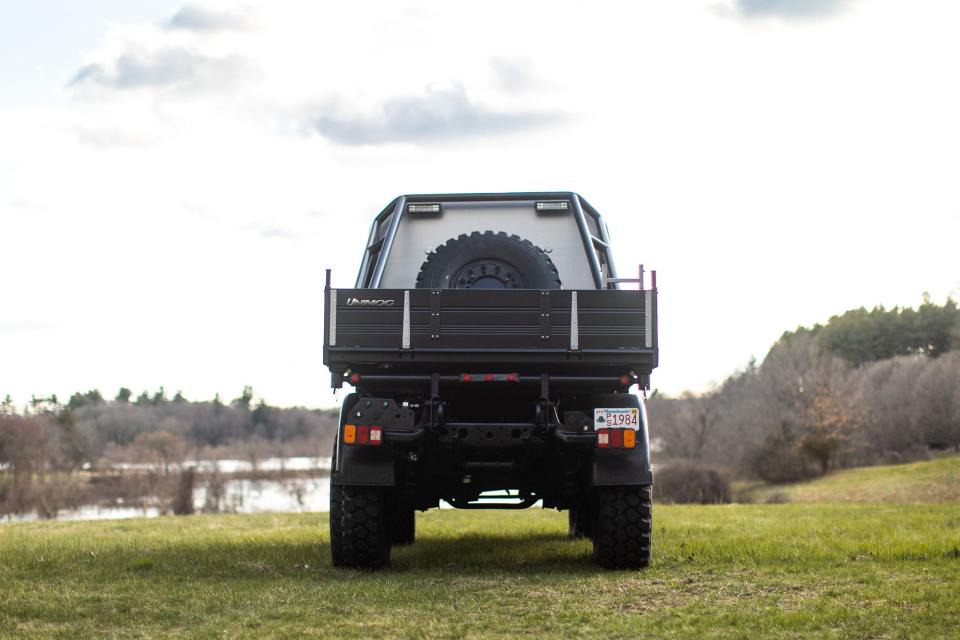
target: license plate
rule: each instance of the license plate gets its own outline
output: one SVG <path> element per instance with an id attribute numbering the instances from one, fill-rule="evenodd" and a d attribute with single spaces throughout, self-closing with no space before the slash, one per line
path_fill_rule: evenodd
<path id="1" fill-rule="evenodd" d="M 627 428 L 635 430 L 639 429 L 639 408 L 596 408 L 594 411 L 594 425 L 595 429 L 604 428 Z"/>

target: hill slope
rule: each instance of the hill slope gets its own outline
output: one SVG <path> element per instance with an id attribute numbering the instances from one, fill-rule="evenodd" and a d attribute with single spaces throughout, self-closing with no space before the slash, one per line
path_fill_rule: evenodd
<path id="1" fill-rule="evenodd" d="M 932 460 L 914 463 L 840 470 L 808 482 L 748 489 L 746 493 L 753 501 L 764 502 L 778 496 L 789 502 L 820 503 L 839 502 L 876 503 L 941 503 L 960 502 L 960 454 Z"/>

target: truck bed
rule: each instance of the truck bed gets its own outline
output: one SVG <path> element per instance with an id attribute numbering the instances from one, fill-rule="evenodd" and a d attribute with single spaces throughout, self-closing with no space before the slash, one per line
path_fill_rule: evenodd
<path id="1" fill-rule="evenodd" d="M 334 378 L 348 370 L 362 374 L 389 371 L 394 374 L 432 372 L 469 371 L 472 364 L 497 365 L 497 371 L 570 373 L 632 370 L 645 377 L 658 365 L 656 290 L 493 290 L 471 289 L 340 289 L 326 288 L 324 363 L 334 372 Z"/>

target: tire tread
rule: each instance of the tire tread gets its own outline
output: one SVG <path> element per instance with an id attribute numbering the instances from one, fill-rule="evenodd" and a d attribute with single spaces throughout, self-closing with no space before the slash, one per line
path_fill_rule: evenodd
<path id="1" fill-rule="evenodd" d="M 562 284 L 556 266 L 544 250 L 530 241 L 515 234 L 508 234 L 504 232 L 495 232 L 488 230 L 483 232 L 475 231 L 469 234 L 461 234 L 457 237 L 448 240 L 429 253 L 416 278 L 416 288 L 425 288 L 429 286 L 426 282 L 427 275 L 433 272 L 437 262 L 444 259 L 446 255 L 459 251 L 458 245 L 469 242 L 475 238 L 500 238 L 510 240 L 521 244 L 534 253 L 545 266 L 550 273 L 552 284 L 551 288 L 561 288 Z"/>
<path id="2" fill-rule="evenodd" d="M 382 490 L 370 487 L 363 487 L 332 485 L 330 518 L 331 546 L 333 565 L 339 567 L 374 569 L 380 568 L 389 563 L 390 545 L 387 536 L 385 495 Z"/>
<path id="3" fill-rule="evenodd" d="M 612 569 L 637 569 L 647 567 L 650 561 L 652 522 L 652 495 L 650 486 L 624 486 L 620 487 L 603 487 L 597 490 L 597 511 L 594 529 L 594 559 L 601 567 Z"/>

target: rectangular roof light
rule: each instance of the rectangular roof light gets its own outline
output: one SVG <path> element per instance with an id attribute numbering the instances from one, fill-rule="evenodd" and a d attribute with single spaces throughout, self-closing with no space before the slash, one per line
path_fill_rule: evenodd
<path id="1" fill-rule="evenodd" d="M 535 207 L 537 212 L 544 211 L 565 211 L 569 209 L 569 202 L 565 201 L 542 201 L 540 202 L 536 202 Z"/>
<path id="2" fill-rule="evenodd" d="M 440 213 L 441 209 L 441 205 L 438 203 L 410 203 L 407 207 L 408 213 Z"/>

